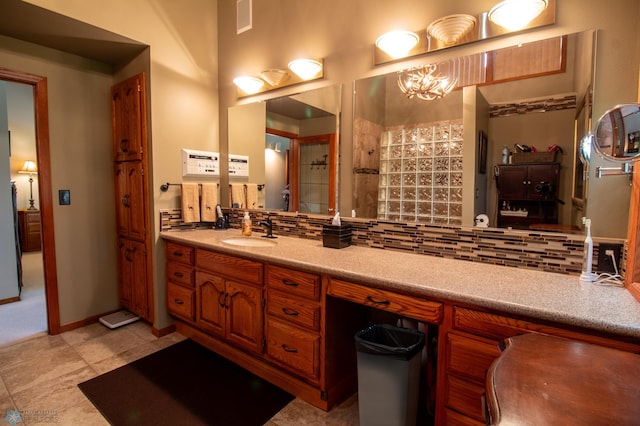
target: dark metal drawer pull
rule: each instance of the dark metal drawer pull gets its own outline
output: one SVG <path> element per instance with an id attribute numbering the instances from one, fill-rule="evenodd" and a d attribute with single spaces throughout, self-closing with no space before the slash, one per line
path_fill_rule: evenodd
<path id="1" fill-rule="evenodd" d="M 282 279 L 283 284 L 287 286 L 296 287 L 299 285 L 297 282 L 291 281 L 286 279 Z"/>
<path id="2" fill-rule="evenodd" d="M 293 348 L 289 348 L 284 344 L 281 345 L 281 346 L 283 350 L 289 353 L 297 353 L 298 351 L 297 349 Z"/>
<path id="3" fill-rule="evenodd" d="M 183 254 L 183 253 L 178 251 L 174 251 L 173 254 L 173 255 L 177 257 L 181 257 Z"/>
<path id="4" fill-rule="evenodd" d="M 174 299 L 174 303 L 177 305 L 182 305 L 185 303 L 182 300 L 178 299 Z"/>
<path id="5" fill-rule="evenodd" d="M 299 314 L 297 311 L 291 310 L 287 308 L 282 308 L 282 310 L 285 315 L 292 316 L 298 316 Z"/>
<path id="6" fill-rule="evenodd" d="M 184 274 L 180 272 L 174 272 L 174 276 L 176 277 L 180 277 L 180 278 L 184 277 Z"/>
<path id="7" fill-rule="evenodd" d="M 370 302 L 376 304 L 387 305 L 391 304 L 389 300 L 385 300 L 379 301 L 375 300 L 372 296 L 367 296 L 367 300 Z"/>

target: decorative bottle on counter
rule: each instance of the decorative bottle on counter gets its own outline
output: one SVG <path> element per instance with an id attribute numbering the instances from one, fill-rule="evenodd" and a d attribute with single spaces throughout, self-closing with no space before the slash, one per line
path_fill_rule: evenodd
<path id="1" fill-rule="evenodd" d="M 252 222 L 248 212 L 245 212 L 242 222 L 242 236 L 251 236 L 252 232 Z"/>

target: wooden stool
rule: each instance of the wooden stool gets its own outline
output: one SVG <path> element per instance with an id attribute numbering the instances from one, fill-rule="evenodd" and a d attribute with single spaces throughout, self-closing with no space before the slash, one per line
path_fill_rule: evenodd
<path id="1" fill-rule="evenodd" d="M 488 373 L 486 386 L 489 424 L 494 425 L 640 425 L 640 355 L 580 342 L 530 333 L 505 340 L 505 348 L 502 355 L 494 361 Z"/>

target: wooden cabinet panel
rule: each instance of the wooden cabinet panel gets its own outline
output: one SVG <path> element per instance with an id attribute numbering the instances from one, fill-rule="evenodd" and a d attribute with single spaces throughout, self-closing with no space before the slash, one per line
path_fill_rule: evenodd
<path id="1" fill-rule="evenodd" d="M 461 336 L 454 333 L 447 333 L 447 348 L 445 356 L 445 362 L 448 371 L 453 372 L 465 377 L 476 380 L 480 383 L 484 383 L 488 369 L 493 361 L 500 355 L 500 351 L 496 342 L 481 338 Z"/>
<path id="2" fill-rule="evenodd" d="M 147 278 L 147 269 L 146 248 L 144 243 L 127 239 L 121 238 L 118 240 L 119 254 L 118 258 L 119 266 L 120 301 L 123 306 L 133 313 L 148 320 L 150 313 L 149 303 L 150 297 L 150 290 Z"/>
<path id="3" fill-rule="evenodd" d="M 320 366 L 319 348 L 320 342 L 320 336 L 315 333 L 305 332 L 299 328 L 288 325 L 273 318 L 267 319 L 267 340 L 266 347 L 267 355 L 273 360 L 285 366 L 290 370 L 307 378 L 315 381 L 319 378 Z"/>
<path id="4" fill-rule="evenodd" d="M 442 303 L 432 301 L 360 285 L 331 278 L 327 290 L 327 294 L 336 297 L 364 305 L 383 310 L 396 313 L 430 323 L 438 324 L 442 322 L 443 310 Z"/>
<path id="5" fill-rule="evenodd" d="M 144 96 L 145 92 L 144 88 L 145 84 L 144 74 L 138 74 L 113 86 L 111 90 L 112 118 L 113 157 L 115 162 L 142 160 L 145 151 L 146 137 L 144 118 L 146 114 L 144 110 L 146 104 Z"/>
<path id="6" fill-rule="evenodd" d="M 267 313 L 278 318 L 310 329 L 318 332 L 320 328 L 320 305 L 305 303 L 271 290 L 268 295 L 267 308 Z"/>
<path id="7" fill-rule="evenodd" d="M 203 269 L 227 276 L 227 277 L 261 285 L 263 284 L 263 267 L 262 263 L 252 261 L 211 251 L 198 249 L 196 251 L 196 266 Z"/>
<path id="8" fill-rule="evenodd" d="M 191 247 L 169 242 L 167 242 L 166 247 L 166 257 L 167 261 L 179 262 L 188 265 L 194 265 L 195 253 L 195 249 Z"/>
<path id="9" fill-rule="evenodd" d="M 484 410 L 483 406 L 484 402 L 485 387 L 478 384 L 462 380 L 453 375 L 447 375 L 447 392 L 445 398 L 445 402 L 448 407 L 480 421 L 484 421 Z"/>
<path id="10" fill-rule="evenodd" d="M 167 262 L 167 279 L 172 281 L 172 282 L 184 285 L 188 287 L 194 287 L 195 283 L 195 272 L 193 267 L 185 264 L 174 262 Z"/>
<path id="11" fill-rule="evenodd" d="M 477 421 L 469 417 L 449 409 L 444 409 L 444 420 L 443 424 L 447 426 L 486 426 L 486 422 Z"/>
<path id="12" fill-rule="evenodd" d="M 118 235 L 143 241 L 146 235 L 146 205 L 144 195 L 143 169 L 142 162 L 126 162 L 122 163 L 115 163 L 114 167 L 116 196 L 116 223 Z"/>
<path id="13" fill-rule="evenodd" d="M 194 307 L 195 297 L 195 290 L 191 290 L 179 285 L 168 283 L 167 288 L 167 306 L 170 313 L 183 318 L 191 322 L 195 321 L 195 311 Z"/>
<path id="14" fill-rule="evenodd" d="M 226 288 L 225 307 L 227 311 L 227 340 L 237 345 L 245 348 L 254 352 L 262 353 L 263 331 L 262 289 L 251 285 L 234 281 L 226 281 Z"/>
<path id="15" fill-rule="evenodd" d="M 287 294 L 306 298 L 311 300 L 318 301 L 320 297 L 320 278 L 318 275 L 276 266 L 268 265 L 266 275 L 266 283 L 269 289 L 281 290 Z"/>
<path id="16" fill-rule="evenodd" d="M 41 225 L 40 210 L 19 210 L 18 215 L 21 251 L 24 252 L 41 251 Z"/>
<path id="17" fill-rule="evenodd" d="M 225 286 L 224 279 L 218 276 L 209 273 L 197 271 L 196 276 L 197 299 L 196 312 L 197 317 L 196 321 L 199 327 L 224 338 L 226 323 L 225 319 L 226 315 L 224 298 L 225 292 Z"/>

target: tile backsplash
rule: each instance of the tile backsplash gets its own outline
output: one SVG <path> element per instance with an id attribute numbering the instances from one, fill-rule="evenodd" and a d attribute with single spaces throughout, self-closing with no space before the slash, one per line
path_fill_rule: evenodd
<path id="1" fill-rule="evenodd" d="M 352 245 L 391 250 L 470 261 L 575 275 L 581 274 L 584 235 L 579 234 L 563 234 L 547 232 L 534 232 L 493 228 L 479 228 L 355 218 L 343 218 L 343 223 L 352 224 Z M 318 240 L 322 240 L 322 226 L 330 223 L 331 219 L 326 216 L 252 210 L 251 215 L 255 225 L 269 216 L 273 219 L 273 233 L 279 235 Z M 203 228 L 212 228 L 212 223 L 182 223 L 180 208 L 160 211 L 160 221 L 161 231 Z M 229 216 L 230 227 L 239 229 L 244 211 L 236 209 L 223 209 Z M 594 237 L 594 270 L 597 266 L 599 240 Z M 602 242 L 624 244 L 626 253 L 625 240 L 606 239 Z M 260 232 L 260 226 L 254 225 L 255 232 Z"/>

